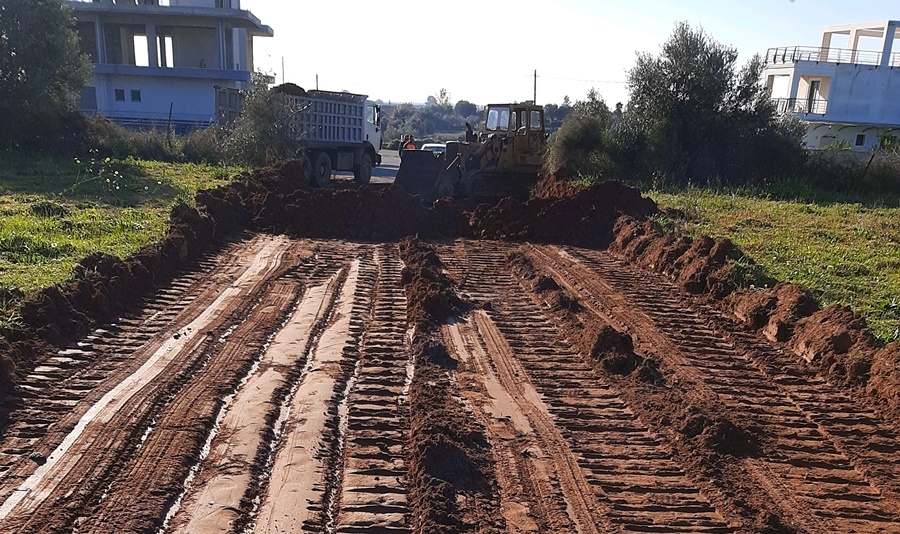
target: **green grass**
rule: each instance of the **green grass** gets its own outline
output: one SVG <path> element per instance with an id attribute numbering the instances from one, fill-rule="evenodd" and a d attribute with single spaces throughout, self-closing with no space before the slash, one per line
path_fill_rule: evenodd
<path id="1" fill-rule="evenodd" d="M 77 261 L 96 251 L 126 257 L 145 245 L 164 236 L 171 207 L 178 202 L 190 202 L 197 190 L 224 185 L 239 169 L 191 164 L 174 164 L 133 160 L 115 161 L 93 157 L 89 153 L 82 159 L 49 159 L 0 156 L 0 287 L 16 288 L 27 291 L 65 281 Z"/>
<path id="2" fill-rule="evenodd" d="M 693 236 L 703 233 L 716 237 L 728 237 L 761 267 L 764 275 L 779 280 L 797 283 L 809 288 L 824 304 L 838 303 L 848 305 L 864 316 L 873 332 L 886 342 L 900 338 L 900 209 L 895 198 L 870 199 L 866 202 L 829 200 L 786 200 L 745 193 L 716 192 L 711 190 L 693 189 L 678 193 L 654 191 L 649 194 L 661 207 L 681 210 L 687 218 L 676 217 L 661 221 Z"/>

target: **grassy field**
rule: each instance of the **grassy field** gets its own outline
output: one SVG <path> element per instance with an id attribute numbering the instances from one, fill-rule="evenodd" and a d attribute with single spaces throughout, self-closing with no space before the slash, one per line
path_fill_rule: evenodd
<path id="1" fill-rule="evenodd" d="M 785 200 L 749 194 L 726 193 L 695 189 L 686 192 L 672 193 L 654 192 L 649 195 L 662 207 L 680 210 L 686 217 L 663 218 L 663 222 L 691 235 L 705 233 L 717 237 L 728 237 L 761 267 L 764 275 L 779 280 L 798 283 L 810 289 L 824 304 L 839 303 L 848 305 L 865 316 L 871 329 L 884 341 L 900 339 L 900 210 L 896 199 L 877 199 L 860 202 L 822 198 L 814 200 Z"/>
<path id="2" fill-rule="evenodd" d="M 82 159 L 36 159 L 5 156 L 0 158 L 0 287 L 19 288 L 25 292 L 66 280 L 75 262 L 93 252 L 99 251 L 125 257 L 165 234 L 169 211 L 175 202 L 191 200 L 197 190 L 222 185 L 240 170 L 192 164 L 171 164 L 131 160 L 113 161 L 88 154 Z"/>

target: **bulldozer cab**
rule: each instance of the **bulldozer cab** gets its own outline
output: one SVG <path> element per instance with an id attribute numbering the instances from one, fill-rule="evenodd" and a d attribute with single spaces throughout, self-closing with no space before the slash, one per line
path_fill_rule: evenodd
<path id="1" fill-rule="evenodd" d="M 503 169 L 510 169 L 522 167 L 540 167 L 546 142 L 543 107 L 527 102 L 522 104 L 492 104 L 487 107 L 485 129 L 482 137 L 493 135 L 503 138 L 506 146 L 501 155 L 501 161 L 499 167 Z"/>

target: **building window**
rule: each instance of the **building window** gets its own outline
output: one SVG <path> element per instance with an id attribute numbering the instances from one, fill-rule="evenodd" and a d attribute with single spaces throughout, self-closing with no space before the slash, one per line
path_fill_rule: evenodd
<path id="1" fill-rule="evenodd" d="M 115 89 L 115 100 L 118 101 L 125 101 L 125 93 L 124 89 Z"/>
<path id="2" fill-rule="evenodd" d="M 98 110 L 97 104 L 96 87 L 86 87 L 81 90 L 79 106 L 81 110 L 94 111 Z"/>
<path id="3" fill-rule="evenodd" d="M 866 134 L 857 134 L 855 144 L 855 146 L 864 146 L 866 141 Z"/>
<path id="4" fill-rule="evenodd" d="M 141 100 L 141 91 L 139 90 L 131 90 L 131 101 L 134 102 L 140 102 Z"/>

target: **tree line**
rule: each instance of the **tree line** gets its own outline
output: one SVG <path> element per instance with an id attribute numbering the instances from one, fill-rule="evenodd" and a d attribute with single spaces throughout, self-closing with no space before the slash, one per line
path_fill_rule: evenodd
<path id="1" fill-rule="evenodd" d="M 736 50 L 681 21 L 657 54 L 641 53 L 627 76 L 628 102 L 611 109 L 595 89 L 582 99 L 543 106 L 550 139 L 545 170 L 578 180 L 619 179 L 648 182 L 658 186 L 692 183 L 762 183 L 783 177 L 807 177 L 837 188 L 847 187 L 854 177 L 833 165 L 812 165 L 801 142 L 807 126 L 790 114 L 778 114 L 762 79 L 765 64 L 757 55 L 740 67 Z M 90 81 L 91 66 L 87 57 L 80 53 L 71 9 L 64 0 L 0 0 L 0 133 L 0 150 L 67 150 L 78 154 L 92 148 L 112 157 L 133 156 L 152 159 L 264 164 L 297 155 L 298 141 L 290 136 L 276 99 L 261 74 L 253 74 L 241 115 L 233 125 L 194 132 L 184 139 L 127 131 L 101 119 L 88 119 L 77 111 L 78 94 Z M 382 126 L 387 143 L 409 133 L 419 138 L 460 138 L 467 122 L 478 129 L 483 118 L 478 105 L 462 99 L 452 104 L 448 90 L 442 89 L 422 107 L 405 104 L 385 107 Z"/>

